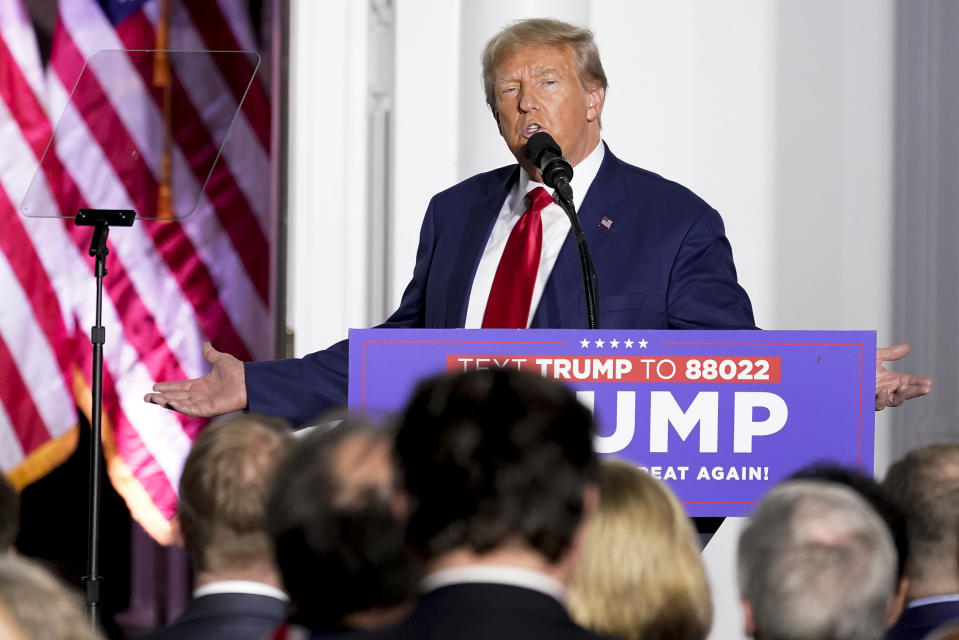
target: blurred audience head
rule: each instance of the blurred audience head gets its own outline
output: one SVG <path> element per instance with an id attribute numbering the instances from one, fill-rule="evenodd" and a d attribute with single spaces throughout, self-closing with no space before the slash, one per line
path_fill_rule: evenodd
<path id="1" fill-rule="evenodd" d="M 959 640 L 959 622 L 952 622 L 954 623 L 949 623 L 934 630 L 923 638 L 923 640 Z"/>
<path id="2" fill-rule="evenodd" d="M 397 437 L 396 451 L 408 503 L 408 541 L 434 568 L 439 557 L 452 553 L 482 556 L 494 551 L 528 553 L 542 561 L 545 567 L 557 567 L 560 580 L 568 580 L 574 540 L 578 540 L 588 507 L 595 508 L 598 465 L 592 446 L 593 417 L 568 388 L 532 373 L 502 368 L 436 377 L 421 383 L 404 412 Z"/>
<path id="3" fill-rule="evenodd" d="M 97 640 L 102 637 L 92 630 L 79 595 L 69 589 L 50 573 L 35 563 L 23 557 L 8 554 L 0 557 L 0 636 L 6 640 Z"/>
<path id="4" fill-rule="evenodd" d="M 895 551 L 890 533 L 873 508 L 854 492 L 846 487 L 820 481 L 794 480 L 777 485 L 764 497 L 741 533 L 738 552 L 739 583 L 746 621 L 747 634 L 766 640 L 878 640 L 883 637 L 887 612 L 894 592 L 896 565 Z"/>
<path id="5" fill-rule="evenodd" d="M 317 631 L 381 626 L 403 612 L 403 604 L 412 596 L 418 576 L 414 564 L 404 548 L 404 526 L 390 508 L 393 488 L 392 430 L 349 417 L 334 428 L 319 428 L 304 437 L 278 471 L 268 502 L 267 521 L 282 579 L 293 605 L 291 621 Z"/>
<path id="6" fill-rule="evenodd" d="M 568 602 L 572 617 L 582 626 L 607 636 L 630 639 L 667 638 L 674 640 L 703 640 L 708 635 L 712 620 L 711 597 L 695 529 L 679 501 L 663 483 L 631 464 L 620 460 L 606 459 L 601 464 L 599 510 L 589 526 L 584 550 L 575 571 Z"/>
<path id="7" fill-rule="evenodd" d="M 243 573 L 262 571 L 267 575 L 274 571 L 272 549 L 264 527 L 264 517 L 266 498 L 277 466 L 293 446 L 294 440 L 286 423 L 281 420 L 257 415 L 238 415 L 214 422 L 198 436 L 185 462 L 179 486 L 178 523 L 184 543 L 197 574 L 223 579 L 239 579 Z"/>
<path id="8" fill-rule="evenodd" d="M 819 480 L 841 484 L 851 489 L 870 504 L 885 522 L 889 528 L 897 553 L 897 584 L 895 597 L 887 617 L 887 626 L 891 626 L 899 616 L 904 608 L 909 581 L 905 577 L 905 568 L 909 550 L 905 516 L 902 510 L 895 504 L 885 488 L 873 478 L 856 469 L 831 462 L 819 462 L 807 466 L 792 474 L 789 479 Z"/>
<path id="9" fill-rule="evenodd" d="M 10 484 L 4 476 L 0 473 L 0 554 L 13 549 L 19 530 L 20 506 L 19 495 L 15 488 Z"/>
<path id="10" fill-rule="evenodd" d="M 910 599 L 948 594 L 959 593 L 959 443 L 929 446 L 911 451 L 890 467 L 883 482 L 884 487 L 893 501 L 905 514 L 909 545 L 909 554 L 906 565 Z"/>

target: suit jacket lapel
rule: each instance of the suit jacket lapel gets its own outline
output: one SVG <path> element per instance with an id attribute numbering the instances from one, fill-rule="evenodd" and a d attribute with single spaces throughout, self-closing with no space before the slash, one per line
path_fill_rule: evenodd
<path id="1" fill-rule="evenodd" d="M 544 290 L 530 328 L 551 328 L 568 327 L 579 314 L 579 309 L 575 306 L 570 310 L 572 300 L 577 300 L 583 307 L 583 327 L 585 327 L 585 305 L 582 268 L 572 229 L 565 240 Z M 594 263 L 616 231 L 614 226 L 608 229 L 601 224 L 604 215 L 615 221 L 619 204 L 627 198 L 619 166 L 620 162 L 607 147 L 601 167 L 590 187 L 578 213 Z M 602 293 L 602 281 L 597 273 L 598 293 Z"/>
<path id="2" fill-rule="evenodd" d="M 486 192 L 486 197 L 468 206 L 458 253 L 458 257 L 450 267 L 452 271 L 449 281 L 449 286 L 444 320 L 436 326 L 455 327 L 464 327 L 468 303 L 474 276 L 491 231 L 510 189 L 518 176 L 519 166 L 491 180 Z"/>

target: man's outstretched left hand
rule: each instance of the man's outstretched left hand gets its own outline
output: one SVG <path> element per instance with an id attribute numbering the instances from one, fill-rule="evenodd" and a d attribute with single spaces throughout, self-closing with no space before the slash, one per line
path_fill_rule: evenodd
<path id="1" fill-rule="evenodd" d="M 884 362 L 900 360 L 910 352 L 909 344 L 900 344 L 877 349 L 876 362 L 875 410 L 880 411 L 887 407 L 897 407 L 907 400 L 929 393 L 934 381 L 930 378 L 909 374 L 895 372 L 883 366 Z"/>

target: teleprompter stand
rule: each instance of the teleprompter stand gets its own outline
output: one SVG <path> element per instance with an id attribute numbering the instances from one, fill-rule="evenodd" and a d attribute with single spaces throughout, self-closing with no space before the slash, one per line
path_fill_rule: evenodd
<path id="1" fill-rule="evenodd" d="M 91 432 L 89 491 L 89 514 L 87 574 L 83 579 L 86 606 L 93 629 L 99 628 L 101 601 L 100 587 L 102 579 L 99 575 L 99 548 L 101 480 L 101 443 L 103 364 L 103 346 L 105 342 L 105 328 L 102 324 L 103 277 L 107 275 L 106 260 L 108 253 L 107 240 L 111 226 L 132 226 L 136 216 L 134 210 L 110 209 L 80 209 L 75 218 L 75 225 L 94 227 L 89 252 L 95 262 L 96 294 L 95 324 L 91 329 L 91 340 L 93 351 Z"/>

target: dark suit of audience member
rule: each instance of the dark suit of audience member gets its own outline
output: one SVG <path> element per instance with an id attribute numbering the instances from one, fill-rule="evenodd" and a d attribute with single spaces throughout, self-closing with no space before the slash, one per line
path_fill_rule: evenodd
<path id="1" fill-rule="evenodd" d="M 580 640 L 597 638 L 574 623 L 561 602 L 556 598 L 533 589 L 500 584 L 465 583 L 433 589 L 422 596 L 411 616 L 401 626 L 372 637 L 379 638 L 416 639 L 420 638 L 470 640 L 494 639 L 499 640 Z"/>
<path id="2" fill-rule="evenodd" d="M 909 544 L 909 553 L 906 564 L 906 577 L 909 582 L 906 607 L 897 623 L 887 634 L 887 640 L 919 640 L 935 628 L 951 620 L 959 620 L 959 443 L 930 446 L 911 451 L 890 467 L 882 484 L 905 515 Z"/>
<path id="3" fill-rule="evenodd" d="M 372 629 L 393 622 L 406 614 L 416 586 L 417 567 L 404 545 L 404 526 L 389 507 L 394 483 L 392 456 L 392 431 L 349 418 L 332 429 L 318 429 L 304 437 L 278 471 L 267 505 L 266 526 L 273 542 L 277 564 L 291 601 L 290 622 L 320 634 L 350 629 Z"/>
<path id="4" fill-rule="evenodd" d="M 285 619 L 288 598 L 283 590 L 274 562 L 270 542 L 263 526 L 266 498 L 277 466 L 292 447 L 294 440 L 285 421 L 245 414 L 224 419 L 209 426 L 198 436 L 185 462 L 180 480 L 178 509 L 174 527 L 189 555 L 194 571 L 196 589 L 184 612 L 168 626 L 147 636 L 148 640 L 263 640 Z"/>
<path id="5" fill-rule="evenodd" d="M 896 624 L 887 634 L 887 640 L 920 640 L 926 637 L 932 630 L 951 622 L 959 622 L 959 597 L 954 597 L 950 600 L 939 602 L 934 601 L 917 602 L 906 607 Z"/>
<path id="6" fill-rule="evenodd" d="M 200 639 L 212 640 L 263 639 L 268 638 L 275 628 L 285 619 L 287 604 L 284 600 L 271 596 L 242 593 L 217 593 L 192 598 L 182 613 L 173 623 L 149 636 L 149 640 L 171 640 Z"/>
<path id="7" fill-rule="evenodd" d="M 421 384 L 402 416 L 395 449 L 403 485 L 397 501 L 408 505 L 407 543 L 424 561 L 425 576 L 420 587 L 420 596 L 410 617 L 397 625 L 359 638 L 502 640 L 518 639 L 587 640 L 598 637 L 572 623 L 563 603 L 588 520 L 599 502 L 596 484 L 598 466 L 592 446 L 593 417 L 566 387 L 531 373 L 509 370 L 490 370 L 433 379 Z"/>

